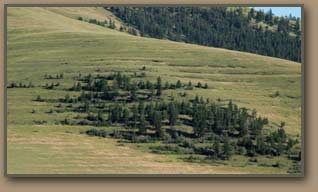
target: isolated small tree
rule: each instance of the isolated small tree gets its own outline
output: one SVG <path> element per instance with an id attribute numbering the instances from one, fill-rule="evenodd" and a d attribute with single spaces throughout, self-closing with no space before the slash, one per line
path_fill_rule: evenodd
<path id="1" fill-rule="evenodd" d="M 284 129 L 286 123 L 284 122 L 280 122 L 279 128 L 282 129 Z"/>
<path id="2" fill-rule="evenodd" d="M 176 84 L 176 88 L 181 88 L 182 86 L 181 81 L 179 79 Z"/>
<path id="3" fill-rule="evenodd" d="M 41 102 L 45 100 L 43 99 L 42 99 L 40 95 L 38 95 L 35 100 L 36 101 Z"/>
<path id="4" fill-rule="evenodd" d="M 191 80 L 190 82 L 189 80 L 188 84 L 187 84 L 185 89 L 190 90 L 194 89 L 193 88 Z"/>
<path id="5" fill-rule="evenodd" d="M 162 88 L 161 79 L 160 75 L 157 79 L 157 91 L 156 95 L 159 96 L 162 94 Z"/>
<path id="6" fill-rule="evenodd" d="M 114 21 L 111 19 L 110 18 L 109 25 L 110 30 L 111 29 L 115 29 L 116 28 L 115 21 Z"/>
<path id="7" fill-rule="evenodd" d="M 169 82 L 165 82 L 164 89 L 169 89 L 170 85 L 169 86 Z"/>
<path id="8" fill-rule="evenodd" d="M 33 88 L 35 86 L 31 83 L 33 82 L 29 82 L 28 86 L 26 87 L 31 88 Z"/>

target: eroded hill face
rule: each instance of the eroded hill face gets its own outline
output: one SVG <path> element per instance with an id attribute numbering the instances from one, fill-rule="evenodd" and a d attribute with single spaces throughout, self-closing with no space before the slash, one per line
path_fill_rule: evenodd
<path id="1" fill-rule="evenodd" d="M 61 154 L 66 155 L 65 149 L 73 145 L 75 151 L 88 153 L 98 139 L 88 139 L 82 135 L 75 135 L 89 127 L 78 127 L 73 130 L 68 126 L 54 125 L 56 121 L 62 121 L 66 116 L 73 117 L 74 113 L 47 113 L 49 108 L 54 108 L 56 104 L 48 102 L 34 104 L 34 100 L 37 94 L 47 99 L 58 99 L 69 93 L 66 89 L 73 87 L 74 77 L 81 73 L 85 75 L 90 73 L 94 75 L 120 71 L 131 74 L 140 72 L 140 68 L 145 66 L 147 70 L 145 80 L 155 81 L 158 76 L 162 77 L 163 81 L 173 82 L 177 81 L 208 84 L 209 89 L 196 89 L 188 93 L 189 98 L 199 95 L 212 100 L 220 99 L 225 101 L 232 100 L 241 107 L 256 109 L 259 114 L 269 119 L 270 124 L 265 128 L 269 129 L 282 121 L 286 122 L 285 128 L 287 133 L 296 136 L 300 134 L 301 112 L 301 66 L 297 63 L 285 60 L 223 49 L 210 48 L 201 46 L 148 38 L 143 38 L 77 19 L 79 17 L 103 20 L 104 11 L 99 8 L 12 8 L 8 7 L 8 56 L 7 71 L 8 83 L 15 82 L 32 83 L 35 87 L 31 89 L 8 89 L 8 115 L 9 161 L 12 171 L 28 171 L 28 167 L 35 166 L 33 160 L 27 158 L 28 154 L 41 154 L 44 159 L 52 152 L 57 163 Z M 169 162 L 178 163 L 175 159 L 161 159 L 162 163 L 149 163 L 158 157 L 152 154 L 144 161 L 143 170 L 150 172 L 156 167 L 155 171 L 161 171 L 157 168 Z M 120 150 L 120 157 L 126 157 L 126 148 L 115 146 L 108 147 L 109 142 L 99 144 L 100 150 L 106 144 L 108 149 Z M 98 160 L 105 151 L 101 151 L 91 160 L 92 168 L 86 172 L 98 170 Z M 49 80 L 43 78 L 45 74 L 64 74 L 63 79 Z M 53 90 L 43 89 L 46 83 L 50 84 L 59 82 L 59 87 Z M 165 96 L 173 95 L 178 99 L 178 90 L 164 91 Z M 25 156 L 25 165 L 13 161 L 17 156 Z M 72 165 L 72 157 L 65 156 L 62 163 Z M 186 164 L 190 172 L 199 171 L 199 167 Z M 120 158 L 115 161 L 108 159 L 112 163 L 119 165 L 125 164 L 124 160 Z M 211 168 L 210 172 L 228 172 L 228 167 L 215 170 Z M 129 151 L 130 156 L 138 157 L 140 151 Z M 61 171 L 62 167 L 58 164 L 54 164 L 55 171 Z M 18 149 L 22 146 L 29 146 L 28 150 L 22 151 Z M 74 147 L 79 145 L 76 140 L 84 142 L 83 147 Z M 244 169 L 250 171 L 255 169 L 261 172 L 264 168 L 256 168 Z M 85 159 L 79 157 L 78 162 L 84 165 Z M 183 168 L 174 164 L 177 172 Z M 72 136 L 68 138 L 66 131 L 71 131 Z M 33 121 L 46 121 L 40 125 Z M 56 141 L 61 144 L 60 148 L 55 146 Z M 69 94 L 75 97 L 80 93 Z M 128 168 L 127 172 L 135 170 Z M 244 170 L 236 169 L 239 173 Z M 37 172 L 40 168 L 32 171 Z M 31 113 L 34 108 L 35 113 Z"/>

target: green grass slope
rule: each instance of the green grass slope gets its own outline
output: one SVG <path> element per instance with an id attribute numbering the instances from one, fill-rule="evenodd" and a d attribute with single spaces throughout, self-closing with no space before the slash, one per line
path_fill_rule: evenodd
<path id="1" fill-rule="evenodd" d="M 237 105 L 257 110 L 259 114 L 269 119 L 271 123 L 268 128 L 282 121 L 286 122 L 286 132 L 299 138 L 301 131 L 301 65 L 295 62 L 252 54 L 155 39 L 138 37 L 85 22 L 75 19 L 79 15 L 85 17 L 104 17 L 99 8 L 10 8 L 8 10 L 8 39 L 7 82 L 32 82 L 36 88 L 26 89 L 22 88 L 8 89 L 7 93 L 8 113 L 7 117 L 8 129 L 8 174 L 36 173 L 150 173 L 286 173 L 286 169 L 260 166 L 251 163 L 245 158 L 235 156 L 224 164 L 211 165 L 185 162 L 175 155 L 161 155 L 149 153 L 140 146 L 128 144 L 119 144 L 113 139 L 93 138 L 79 133 L 90 127 L 82 127 L 55 125 L 54 121 L 75 116 L 72 112 L 51 114 L 45 113 L 56 104 L 52 103 L 37 103 L 32 101 L 38 94 L 48 99 L 61 98 L 67 93 L 64 89 L 73 86 L 73 79 L 79 72 L 83 74 L 114 71 L 133 72 L 139 72 L 142 66 L 146 66 L 147 79 L 155 80 L 160 75 L 164 81 L 175 81 L 179 79 L 184 82 L 190 81 L 194 84 L 200 82 L 209 84 L 209 89 L 196 89 L 188 93 L 190 98 L 197 94 L 212 99 L 233 100 Z M 52 74 L 64 73 L 64 79 L 58 80 L 47 80 L 43 78 L 45 73 Z M 56 90 L 43 89 L 42 86 L 52 82 L 58 82 L 62 85 Z M 177 96 L 177 91 L 167 90 L 164 94 L 173 94 Z M 42 125 L 36 125 L 33 121 L 47 121 Z M 273 160 L 282 162 L 286 159 L 276 158 Z M 36 113 L 30 113 L 34 109 Z"/>

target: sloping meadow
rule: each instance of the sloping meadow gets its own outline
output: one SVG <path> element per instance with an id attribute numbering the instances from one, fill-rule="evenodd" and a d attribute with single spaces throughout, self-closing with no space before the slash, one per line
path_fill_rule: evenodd
<path id="1" fill-rule="evenodd" d="M 26 173 L 44 174 L 59 173 L 221 173 L 287 173 L 293 171 L 297 163 L 286 154 L 278 156 L 268 154 L 251 156 L 233 153 L 229 158 L 209 158 L 199 153 L 190 154 L 178 149 L 178 143 L 171 144 L 170 148 L 158 138 L 150 142 L 130 142 L 128 138 L 114 137 L 89 137 L 87 130 L 102 130 L 111 134 L 117 130 L 139 132 L 138 127 L 129 124 L 133 117 L 132 111 L 127 124 L 115 121 L 108 123 L 109 111 L 101 111 L 102 115 L 105 119 L 105 124 L 79 123 L 81 118 L 92 122 L 90 115 L 98 118 L 99 107 L 91 107 L 92 111 L 75 110 L 82 106 L 85 110 L 85 103 L 77 100 L 84 94 L 101 92 L 106 90 L 96 90 L 88 85 L 87 77 L 91 75 L 93 83 L 106 78 L 109 88 L 114 89 L 114 79 L 108 77 L 120 73 L 130 78 L 129 88 L 117 87 L 119 97 L 106 99 L 104 107 L 110 110 L 113 103 L 119 102 L 131 110 L 133 105 L 143 100 L 144 104 L 162 100 L 168 103 L 172 101 L 184 101 L 193 102 L 196 97 L 226 106 L 231 101 L 240 108 L 247 108 L 251 113 L 254 108 L 257 115 L 268 120 L 263 128 L 264 132 L 274 132 L 282 126 L 288 137 L 296 141 L 293 148 L 299 151 L 301 140 L 301 64 L 290 61 L 240 52 L 188 44 L 135 36 L 122 32 L 117 28 L 113 29 L 77 19 L 77 14 L 81 16 L 81 8 L 63 8 L 59 11 L 55 8 L 16 8 L 8 7 L 7 89 L 8 121 L 8 172 L 13 174 Z M 189 134 L 193 134 L 193 126 L 184 122 L 193 119 L 192 115 L 180 113 L 175 125 L 169 124 L 169 118 L 162 120 L 162 129 L 167 130 L 172 128 Z M 87 19 L 102 19 L 102 9 L 91 8 L 89 12 L 84 8 L 83 16 Z M 143 89 L 137 86 L 136 100 L 131 100 L 134 83 L 150 81 L 153 86 Z M 196 149 L 212 146 L 213 142 L 200 144 L 199 138 L 194 144 Z M 158 86 L 158 77 L 161 77 L 162 87 L 161 94 L 157 96 Z M 147 130 L 150 134 L 156 132 L 151 122 Z M 114 19 L 116 25 L 121 25 L 119 20 Z M 79 84 L 79 90 L 71 90 Z M 68 102 L 70 98 L 78 102 Z M 221 139 L 221 149 L 225 142 Z M 88 103 L 95 106 L 100 103 Z M 180 81 L 181 87 L 176 84 Z M 191 90 L 188 86 L 191 81 Z M 102 99 L 97 96 L 96 100 Z"/>

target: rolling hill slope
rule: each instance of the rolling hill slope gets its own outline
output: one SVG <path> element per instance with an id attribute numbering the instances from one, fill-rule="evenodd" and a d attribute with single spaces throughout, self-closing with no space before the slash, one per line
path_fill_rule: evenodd
<path id="1" fill-rule="evenodd" d="M 299 138 L 301 131 L 301 65 L 295 62 L 247 53 L 155 39 L 133 36 L 126 33 L 77 20 L 77 16 L 103 18 L 103 14 L 99 8 L 66 8 L 62 9 L 52 8 L 14 8 L 8 7 L 8 37 L 7 82 L 31 82 L 35 85 L 35 89 L 8 89 L 8 169 L 9 173 L 88 173 L 163 173 L 247 173 L 254 172 L 285 173 L 285 168 L 279 169 L 249 165 L 247 160 L 242 160 L 244 167 L 240 164 L 235 166 L 231 165 L 203 165 L 186 163 L 171 155 L 163 156 L 147 153 L 135 146 L 128 144 L 124 146 L 119 145 L 111 139 L 98 139 L 78 134 L 89 127 L 78 127 L 55 125 L 56 120 L 61 120 L 66 116 L 71 117 L 75 116 L 70 112 L 63 114 L 58 113 L 50 114 L 46 113 L 55 103 L 45 103 L 35 104 L 32 100 L 39 94 L 49 99 L 57 99 L 66 94 L 65 90 L 73 85 L 73 78 L 79 73 L 83 74 L 114 71 L 139 72 L 142 65 L 147 68 L 147 79 L 154 80 L 160 75 L 164 81 L 175 81 L 179 79 L 185 82 L 192 81 L 195 85 L 198 81 L 209 84 L 209 89 L 199 89 L 189 93 L 190 98 L 197 94 L 211 99 L 232 100 L 240 106 L 252 109 L 256 109 L 259 114 L 269 119 L 271 123 L 268 128 L 282 121 L 286 122 L 286 132 Z M 42 79 L 46 73 L 51 74 L 64 74 L 64 79 L 57 80 L 61 86 L 55 90 L 42 89 L 42 86 L 52 81 Z M 177 91 L 166 91 L 166 95 L 172 94 L 177 95 Z M 46 121 L 39 125 L 33 121 Z M 101 152 L 93 151 L 100 148 Z M 37 112 L 31 114 L 32 109 Z M 119 153 L 113 154 L 114 150 Z"/>

